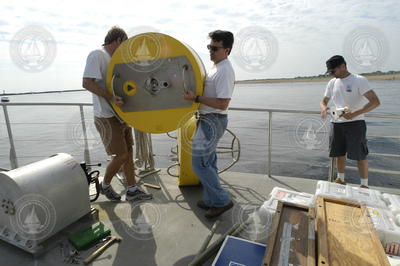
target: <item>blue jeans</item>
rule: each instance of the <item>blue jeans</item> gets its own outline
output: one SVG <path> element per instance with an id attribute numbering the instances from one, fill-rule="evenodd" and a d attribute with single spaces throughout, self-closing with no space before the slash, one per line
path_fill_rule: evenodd
<path id="1" fill-rule="evenodd" d="M 223 116 L 215 114 L 209 114 L 200 116 L 195 135 L 192 139 L 192 167 L 195 173 L 203 185 L 203 200 L 205 204 L 211 207 L 219 207 L 227 205 L 231 200 L 227 191 L 222 188 L 220 182 L 218 174 L 216 150 L 218 141 L 223 135 L 227 127 L 227 116 Z"/>

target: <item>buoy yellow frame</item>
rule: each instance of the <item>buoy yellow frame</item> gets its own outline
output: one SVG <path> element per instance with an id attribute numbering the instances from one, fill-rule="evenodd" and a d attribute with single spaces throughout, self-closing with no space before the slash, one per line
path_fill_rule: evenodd
<path id="1" fill-rule="evenodd" d="M 108 68 L 106 84 L 109 93 L 113 93 L 111 85 L 113 73 L 115 65 L 137 62 L 141 62 L 140 58 L 133 56 L 143 43 L 146 42 L 146 52 L 148 52 L 147 60 L 152 59 L 171 58 L 181 56 L 185 56 L 190 63 L 194 73 L 196 87 L 195 89 L 196 95 L 202 95 L 204 86 L 205 70 L 203 65 L 197 54 L 187 45 L 177 40 L 170 36 L 160 33 L 143 33 L 130 38 L 122 43 L 113 54 Z M 194 112 L 200 104 L 193 102 L 190 107 L 182 108 L 157 110 L 130 112 L 124 112 L 116 105 L 111 103 L 112 107 L 119 117 L 128 124 L 137 129 L 149 133 L 165 133 L 175 130 L 185 124 L 190 117 L 188 114 Z M 132 95 L 136 93 L 132 90 Z"/>

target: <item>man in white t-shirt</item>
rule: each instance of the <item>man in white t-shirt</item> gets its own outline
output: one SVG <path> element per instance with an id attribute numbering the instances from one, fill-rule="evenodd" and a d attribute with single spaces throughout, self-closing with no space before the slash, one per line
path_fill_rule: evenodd
<path id="1" fill-rule="evenodd" d="M 374 109 L 380 105 L 379 99 L 373 90 L 370 88 L 368 80 L 360 75 L 352 74 L 347 70 L 347 66 L 343 57 L 339 55 L 335 55 L 326 61 L 327 70 L 334 78 L 328 82 L 325 92 L 324 97 L 320 103 L 321 115 L 325 120 L 329 108 L 327 105 L 331 98 L 337 111 L 341 113 L 338 118 L 332 121 L 332 125 L 330 137 L 330 157 L 336 157 L 337 175 L 335 182 L 342 184 L 346 184 L 344 180 L 344 175 L 346 163 L 346 154 L 348 159 L 357 160 L 358 171 L 361 179 L 361 188 L 368 188 L 368 161 L 367 159 L 368 151 L 366 135 L 366 126 L 364 118 L 364 114 Z"/>
<path id="2" fill-rule="evenodd" d="M 130 200 L 151 199 L 153 195 L 142 192 L 136 185 L 134 173 L 133 154 L 133 144 L 132 129 L 128 125 L 117 118 L 110 104 L 111 101 L 118 106 L 122 106 L 124 103 L 122 98 L 108 92 L 106 88 L 106 76 L 109 63 L 114 52 L 121 44 L 123 41 L 127 40 L 127 35 L 124 30 L 118 27 L 112 27 L 107 34 L 102 49 L 98 49 L 93 51 L 88 55 L 83 76 L 83 87 L 92 93 L 93 97 L 93 109 L 95 125 L 101 137 L 107 153 L 107 154 L 113 157 L 106 168 L 104 179 L 100 186 L 100 192 L 113 201 L 119 201 L 121 198 L 119 194 L 114 191 L 110 183 L 115 174 L 122 168 L 127 180 L 128 187 L 126 193 L 126 200 Z"/>
<path id="3" fill-rule="evenodd" d="M 227 191 L 221 187 L 218 174 L 217 163 L 216 149 L 218 141 L 223 135 L 228 123 L 227 116 L 227 111 L 233 92 L 235 78 L 235 74 L 232 66 L 228 58 L 233 46 L 234 38 L 232 32 L 218 30 L 208 33 L 211 41 L 207 47 L 209 51 L 211 60 L 214 64 L 211 70 L 207 73 L 203 95 L 196 95 L 191 91 L 184 92 L 184 99 L 200 103 L 199 111 L 200 115 L 195 135 L 192 139 L 192 168 L 202 183 L 203 189 L 203 200 L 197 201 L 197 206 L 206 210 L 205 217 L 210 218 L 216 217 L 233 207 L 233 203 Z"/>

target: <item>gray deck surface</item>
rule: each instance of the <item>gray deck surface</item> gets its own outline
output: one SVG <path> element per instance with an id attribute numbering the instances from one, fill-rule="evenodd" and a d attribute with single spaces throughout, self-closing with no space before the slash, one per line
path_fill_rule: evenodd
<path id="1" fill-rule="evenodd" d="M 277 176 L 270 178 L 265 175 L 233 172 L 226 172 L 221 174 L 223 186 L 229 190 L 235 203 L 233 208 L 216 219 L 209 220 L 204 217 L 204 211 L 196 207 L 197 200 L 201 198 L 202 186 L 186 187 L 178 187 L 176 178 L 169 176 L 163 168 L 159 173 L 143 178 L 141 182 L 156 184 L 162 187 L 161 191 L 150 188 L 143 188 L 154 194 L 154 200 L 131 204 L 125 201 L 123 196 L 121 203 L 112 203 L 102 196 L 91 205 L 99 210 L 98 219 L 112 229 L 112 235 L 118 236 L 123 239 L 121 243 L 113 245 L 94 261 L 92 265 L 172 265 L 176 266 L 187 265 L 194 258 L 208 234 L 214 222 L 219 218 L 220 222 L 211 243 L 230 228 L 234 224 L 243 221 L 249 209 L 258 207 L 267 199 L 270 192 L 276 186 L 298 191 L 314 194 L 317 180 Z M 95 221 L 96 217 L 87 216 L 79 220 L 51 238 L 44 246 L 46 251 L 41 255 L 35 258 L 30 254 L 5 242 L 0 241 L 0 265 L 4 266 L 13 265 L 68 265 L 61 254 L 60 242 L 67 244 L 67 237 L 72 233 L 84 228 Z M 119 192 L 124 193 L 124 187 L 114 177 L 112 185 Z M 375 188 L 387 193 L 400 194 L 399 189 Z M 79 253 L 82 258 L 89 256 L 97 247 Z M 213 258 L 212 258 L 204 265 L 211 265 Z"/>

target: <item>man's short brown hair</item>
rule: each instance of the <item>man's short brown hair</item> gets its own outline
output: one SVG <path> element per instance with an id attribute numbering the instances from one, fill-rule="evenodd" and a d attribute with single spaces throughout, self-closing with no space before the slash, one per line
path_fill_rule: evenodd
<path id="1" fill-rule="evenodd" d="M 234 41 L 234 36 L 231 32 L 222 30 L 216 30 L 209 33 L 209 39 L 210 37 L 212 41 L 218 42 L 222 41 L 222 44 L 224 48 L 228 48 L 230 49 L 229 54 L 232 49 L 232 48 Z"/>
<path id="2" fill-rule="evenodd" d="M 122 40 L 120 41 L 124 41 L 128 39 L 128 37 L 125 31 L 121 28 L 117 26 L 113 26 L 108 32 L 105 38 L 103 46 L 110 44 L 114 41 L 120 39 Z"/>

